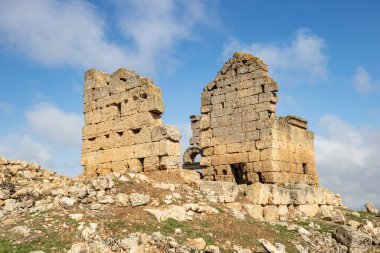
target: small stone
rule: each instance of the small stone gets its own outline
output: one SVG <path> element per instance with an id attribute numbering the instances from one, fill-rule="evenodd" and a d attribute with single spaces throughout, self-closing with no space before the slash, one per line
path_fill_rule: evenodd
<path id="1" fill-rule="evenodd" d="M 13 228 L 10 231 L 10 232 L 21 235 L 25 237 L 29 236 L 29 235 L 31 231 L 31 229 L 25 226 L 17 226 Z"/>
<path id="2" fill-rule="evenodd" d="M 358 218 L 360 217 L 360 213 L 356 212 L 351 212 L 351 215 L 355 217 L 359 217 Z"/>
<path id="3" fill-rule="evenodd" d="M 128 206 L 129 204 L 129 196 L 127 194 L 123 193 L 120 193 L 116 195 L 115 200 L 116 198 L 116 203 L 120 206 Z"/>
<path id="4" fill-rule="evenodd" d="M 64 198 L 60 199 L 60 204 L 65 207 L 73 207 L 77 201 L 76 199 L 67 197 L 62 197 Z"/>
<path id="5" fill-rule="evenodd" d="M 98 202 L 102 204 L 110 204 L 114 203 L 114 198 L 113 200 L 112 196 L 108 195 L 104 195 L 106 196 L 103 196 L 99 198 L 98 197 Z"/>
<path id="6" fill-rule="evenodd" d="M 71 219 L 79 221 L 80 220 L 83 218 L 83 214 L 76 213 L 78 214 L 70 214 L 69 216 Z"/>
<path id="7" fill-rule="evenodd" d="M 207 245 L 205 248 L 205 253 L 220 253 L 220 251 L 219 247 L 212 245 Z"/>

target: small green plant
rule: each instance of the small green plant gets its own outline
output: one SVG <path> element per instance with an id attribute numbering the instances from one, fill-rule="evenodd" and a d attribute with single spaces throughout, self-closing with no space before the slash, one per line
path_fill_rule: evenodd
<path id="1" fill-rule="evenodd" d="M 123 227 L 125 226 L 125 222 L 122 220 L 118 220 L 110 223 L 106 223 L 105 226 L 110 229 L 113 229 Z"/>

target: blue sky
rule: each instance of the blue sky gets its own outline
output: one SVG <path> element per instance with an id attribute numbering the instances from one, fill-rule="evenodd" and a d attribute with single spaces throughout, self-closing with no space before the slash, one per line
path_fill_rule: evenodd
<path id="1" fill-rule="evenodd" d="M 380 206 L 380 194 L 377 183 L 380 179 L 380 62 L 379 1 L 264 1 L 237 1 L 118 0 L 110 1 L 6 0 L 0 2 L 0 118 L 0 155 L 7 158 L 35 161 L 64 175 L 77 175 L 82 171 L 79 163 L 81 139 L 83 86 L 84 70 L 94 67 L 111 73 L 121 67 L 137 70 L 141 75 L 153 77 L 156 85 L 162 87 L 165 106 L 164 120 L 166 124 L 177 125 L 182 130 L 184 149 L 189 137 L 189 115 L 199 113 L 201 89 L 213 79 L 225 61 L 236 51 L 250 52 L 262 58 L 270 67 L 270 74 L 279 84 L 279 102 L 277 108 L 277 115 L 296 114 L 309 120 L 309 128 L 316 133 L 315 147 L 318 171 L 322 185 L 342 194 L 348 205 L 360 209 L 364 202 L 371 200 Z"/>

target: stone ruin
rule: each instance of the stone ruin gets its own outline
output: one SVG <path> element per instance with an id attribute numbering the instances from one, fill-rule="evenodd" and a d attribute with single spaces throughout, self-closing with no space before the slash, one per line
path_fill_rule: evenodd
<path id="1" fill-rule="evenodd" d="M 273 79 L 268 76 L 268 66 L 258 58 L 249 54 L 235 53 L 231 59 L 226 62 L 213 81 L 206 85 L 201 96 L 201 115 L 194 115 L 190 117 L 193 135 L 190 141 L 190 147 L 185 151 L 183 159 L 185 167 L 196 167 L 195 157 L 201 154 L 200 164 L 204 180 L 233 181 L 239 184 L 251 184 L 256 182 L 274 184 L 299 184 L 318 185 L 318 178 L 316 172 L 314 154 L 314 133 L 307 130 L 307 120 L 292 115 L 277 118 L 276 109 L 278 85 Z"/>
<path id="2" fill-rule="evenodd" d="M 166 126 L 162 124 L 161 114 L 165 111 L 160 88 L 154 85 L 152 79 L 143 77 L 133 71 L 122 68 L 110 75 L 101 71 L 93 69 L 88 70 L 85 74 L 84 101 L 84 112 L 85 124 L 83 128 L 82 137 L 83 142 L 81 163 L 84 168 L 84 175 L 88 176 L 103 175 L 112 172 L 131 170 L 135 172 L 175 169 L 180 166 L 180 143 L 181 135 L 178 129 L 172 126 Z"/>

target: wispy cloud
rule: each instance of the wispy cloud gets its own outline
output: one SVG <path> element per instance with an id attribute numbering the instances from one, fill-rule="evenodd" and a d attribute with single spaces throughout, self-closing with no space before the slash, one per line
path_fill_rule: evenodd
<path id="1" fill-rule="evenodd" d="M 320 120 L 318 129 L 320 133 L 316 136 L 315 145 L 317 168 L 320 178 L 321 184 L 329 188 L 335 192 L 342 194 L 346 204 L 354 208 L 363 208 L 365 201 L 373 201 L 380 206 L 380 194 L 378 190 L 378 180 L 380 177 L 380 159 L 378 155 L 380 152 L 380 128 L 371 128 L 363 126 L 359 127 L 355 127 L 336 116 L 332 115 L 325 115 Z"/>
<path id="2" fill-rule="evenodd" d="M 354 86 L 357 91 L 361 94 L 368 94 L 372 92 L 378 91 L 380 87 L 380 81 L 378 80 L 374 80 L 373 78 L 370 74 L 364 67 L 360 66 L 358 66 L 356 70 L 356 72 L 353 79 L 354 79 Z"/>
<path id="3" fill-rule="evenodd" d="M 14 109 L 15 109 L 13 105 L 9 103 L 1 102 L 0 103 L 0 113 L 3 113 L 9 115 L 14 113 Z"/>
<path id="4" fill-rule="evenodd" d="M 36 134 L 43 138 L 47 140 L 51 143 L 63 147 L 80 147 L 81 143 L 81 129 L 83 125 L 83 115 L 69 112 L 64 112 L 59 108 L 53 105 L 48 103 L 43 102 L 36 105 L 30 110 L 26 111 L 26 116 L 28 127 L 34 135 Z"/>
<path id="5" fill-rule="evenodd" d="M 53 156 L 49 147 L 35 140 L 31 137 L 26 134 L 24 135 L 14 135 L 0 136 L 0 156 L 3 156 L 7 159 L 21 160 L 30 161 L 36 162 L 46 167 L 50 167 L 53 159 Z"/>
<path id="6" fill-rule="evenodd" d="M 263 59 L 269 66 L 269 70 L 276 79 L 285 83 L 302 83 L 306 82 L 310 83 L 314 83 L 327 77 L 328 73 L 327 65 L 328 61 L 328 56 L 325 51 L 326 47 L 324 39 L 314 34 L 308 29 L 299 29 L 290 38 L 282 42 L 270 42 L 264 43 L 260 42 L 246 43 L 242 42 L 235 38 L 231 38 L 229 42 L 224 46 L 223 57 L 227 58 L 231 56 L 233 52 L 238 51 L 248 52 Z"/>
<path id="7" fill-rule="evenodd" d="M 52 104 L 42 102 L 34 106 L 25 113 L 26 122 L 24 131 L 21 133 L 16 133 L 0 136 L 0 156 L 4 156 L 7 159 L 14 159 L 35 162 L 45 167 L 53 169 L 62 174 L 74 176 L 81 172 L 80 160 L 81 140 L 81 130 L 83 123 L 82 116 L 74 113 L 65 111 Z"/>
<path id="8" fill-rule="evenodd" d="M 192 38 L 194 34 L 194 26 L 206 23 L 206 7 L 200 0 L 190 1 L 178 1 L 174 0 L 152 1 L 145 0 L 141 1 L 131 0 L 119 5 L 120 12 L 115 19 L 107 19 L 107 15 L 85 0 L 71 1 L 45 0 L 30 1 L 14 0 L 13 1 L 0 1 L 0 41 L 9 48 L 21 53 L 33 60 L 48 66 L 56 66 L 65 65 L 84 68 L 96 67 L 106 71 L 114 71 L 122 65 L 136 70 L 150 72 L 154 70 L 161 57 L 170 55 L 173 47 L 183 40 Z M 109 20 L 118 20 L 122 29 L 119 33 L 119 38 L 122 34 L 128 39 L 120 40 L 116 43 L 107 36 L 106 32 L 110 25 L 116 28 L 119 24 L 108 24 Z"/>

